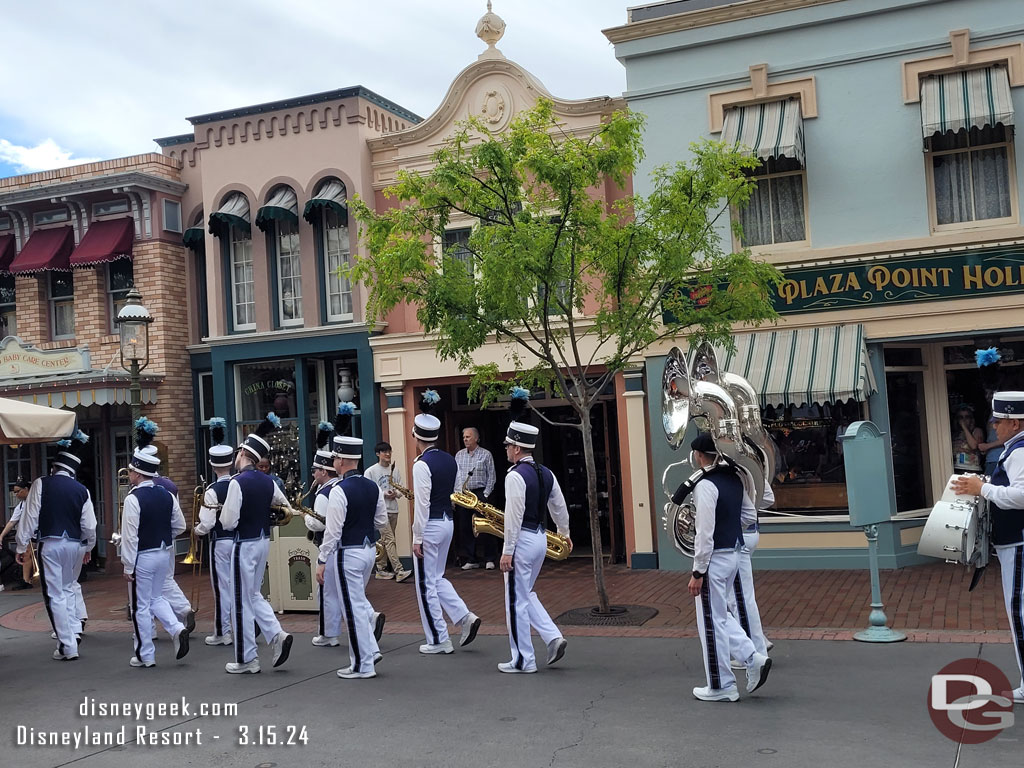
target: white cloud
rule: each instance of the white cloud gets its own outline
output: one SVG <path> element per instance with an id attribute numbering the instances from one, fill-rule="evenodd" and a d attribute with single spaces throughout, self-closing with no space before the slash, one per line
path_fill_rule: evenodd
<path id="1" fill-rule="evenodd" d="M 13 166 L 17 174 L 22 174 L 48 170 L 73 165 L 95 162 L 98 158 L 85 158 L 73 157 L 73 153 L 60 147 L 56 142 L 48 138 L 33 147 L 20 146 L 12 143 L 5 139 L 0 139 L 0 162 Z"/>
<path id="2" fill-rule="evenodd" d="M 157 150 L 151 139 L 190 131 L 185 117 L 360 84 L 425 117 L 438 107 L 453 78 L 485 48 L 473 31 L 486 6 L 485 0 L 448 0 L 428 4 L 418 0 L 292 0 L 252 0 L 246 4 L 216 0 L 178 0 L 172 3 L 139 3 L 128 0 L 94 0 L 88 3 L 62 3 L 59 15 L 47 3 L 9 3 L 4 6 L 4 49 L 0 59 L 0 81 L 5 82 L 0 107 L 0 126 L 9 140 L 30 148 L 49 137 L 60 147 L 109 158 Z M 627 3 L 618 0 L 495 0 L 494 9 L 509 25 L 498 48 L 535 75 L 554 95 L 571 99 L 622 93 L 626 74 L 600 29 L 624 22 Z M 32 61 L 30 72 L 17 70 L 15 62 Z"/>

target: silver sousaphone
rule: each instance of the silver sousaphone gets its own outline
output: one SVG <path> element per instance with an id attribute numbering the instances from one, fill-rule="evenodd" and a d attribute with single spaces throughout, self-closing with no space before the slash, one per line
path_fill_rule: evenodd
<path id="1" fill-rule="evenodd" d="M 747 493 L 758 509 L 763 506 L 765 476 L 774 474 L 774 460 L 767 449 L 770 441 L 762 425 L 755 391 L 743 377 L 720 371 L 714 348 L 706 343 L 698 346 L 689 362 L 676 346 L 668 352 L 662 382 L 662 409 L 663 425 L 669 445 L 676 451 L 682 443 L 691 417 L 711 433 L 720 459 L 716 464 L 727 464 L 737 468 Z M 662 478 L 663 489 L 669 500 L 664 507 L 663 523 L 678 551 L 689 557 L 694 557 L 695 507 L 687 499 L 694 486 L 711 468 L 697 469 L 681 486 L 681 503 L 672 502 L 673 493 L 667 486 L 668 473 L 677 466 L 687 465 L 692 469 L 697 467 L 691 452 L 689 456 L 666 466 Z"/>

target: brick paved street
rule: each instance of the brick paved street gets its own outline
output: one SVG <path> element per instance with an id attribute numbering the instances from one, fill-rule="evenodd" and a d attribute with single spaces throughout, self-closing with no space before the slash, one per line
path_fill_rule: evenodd
<path id="1" fill-rule="evenodd" d="M 974 641 L 1009 643 L 1008 625 L 1002 602 L 998 569 L 989 569 L 975 593 L 967 593 L 970 572 L 966 568 L 940 563 L 881 572 L 883 599 L 890 625 L 908 633 L 910 640 L 927 642 Z M 847 639 L 868 625 L 870 582 L 868 570 L 804 571 L 766 571 L 755 574 L 758 600 L 768 637 L 794 639 Z M 685 594 L 685 574 L 656 571 L 633 571 L 614 565 L 606 570 L 608 588 L 612 603 L 652 606 L 659 613 L 641 627 L 563 627 L 567 636 L 672 637 L 695 637 L 693 600 Z M 563 563 L 547 563 L 536 588 L 552 616 L 595 603 L 590 559 L 572 559 Z M 484 619 L 484 634 L 504 633 L 502 576 L 499 572 L 448 570 L 447 575 L 469 606 Z M 89 631 L 131 631 L 124 611 L 125 593 L 122 578 L 93 573 L 84 586 L 90 614 Z M 388 614 L 388 633 L 419 633 L 420 625 L 411 579 L 403 584 L 371 579 L 368 594 L 376 609 Z M 8 628 L 32 631 L 49 631 L 48 621 L 40 601 L 5 615 L 0 621 Z M 288 630 L 307 633 L 316 630 L 314 613 L 286 613 L 281 620 Z M 199 621 L 201 631 L 212 625 L 212 604 L 209 583 L 204 573 Z M 192 579 L 188 566 L 179 566 L 178 582 L 186 593 L 191 595 Z M 5 595 L 0 594 L 0 614 Z"/>

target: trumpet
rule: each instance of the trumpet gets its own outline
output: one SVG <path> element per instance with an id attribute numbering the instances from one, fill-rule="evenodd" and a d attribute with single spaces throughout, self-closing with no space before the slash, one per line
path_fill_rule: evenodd
<path id="1" fill-rule="evenodd" d="M 504 512 L 496 507 L 480 500 L 475 494 L 463 487 L 460 491 L 452 494 L 450 498 L 453 503 L 473 511 L 472 524 L 474 536 L 478 536 L 482 533 L 488 534 L 504 539 Z M 549 531 L 545 531 L 546 541 L 546 557 L 553 560 L 564 560 L 570 555 L 571 547 L 568 538 L 559 534 Z"/>
<path id="2" fill-rule="evenodd" d="M 196 565 L 197 563 L 201 563 L 201 558 L 197 558 L 198 538 L 195 532 L 195 527 L 199 520 L 199 511 L 204 506 L 205 489 L 203 485 L 197 485 L 194 490 L 192 515 L 190 527 L 190 544 L 188 553 L 182 561 L 182 564 Z"/>

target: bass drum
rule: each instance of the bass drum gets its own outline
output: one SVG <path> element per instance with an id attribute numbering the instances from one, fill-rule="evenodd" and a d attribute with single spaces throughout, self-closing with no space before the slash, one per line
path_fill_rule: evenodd
<path id="1" fill-rule="evenodd" d="M 989 543 L 986 505 L 973 497 L 961 496 L 952 501 L 942 500 L 935 505 L 924 526 L 918 548 L 918 554 L 970 566 L 981 567 L 987 564 Z"/>

